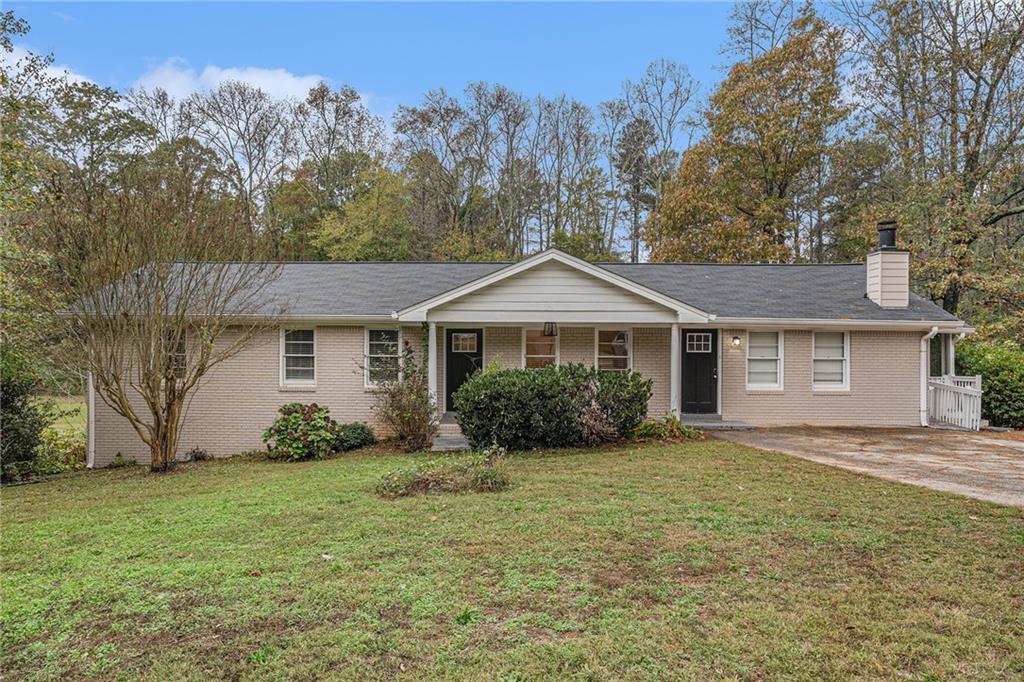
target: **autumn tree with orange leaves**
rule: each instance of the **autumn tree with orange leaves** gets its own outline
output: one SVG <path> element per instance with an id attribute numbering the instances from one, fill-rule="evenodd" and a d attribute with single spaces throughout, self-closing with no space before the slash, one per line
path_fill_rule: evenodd
<path id="1" fill-rule="evenodd" d="M 791 25 L 788 38 L 780 45 L 749 60 L 737 63 L 711 98 L 704 114 L 707 136 L 684 153 L 680 167 L 645 234 L 652 249 L 652 260 L 731 262 L 786 262 L 794 259 L 794 239 L 800 240 L 795 197 L 801 189 L 803 177 L 821 164 L 829 152 L 830 134 L 847 116 L 840 100 L 839 62 L 843 51 L 841 32 L 818 18 L 809 7 Z"/>

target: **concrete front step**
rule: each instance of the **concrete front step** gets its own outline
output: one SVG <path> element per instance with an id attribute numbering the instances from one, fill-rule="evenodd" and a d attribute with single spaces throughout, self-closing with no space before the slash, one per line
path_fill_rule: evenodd
<path id="1" fill-rule="evenodd" d="M 434 440 L 431 450 L 433 452 L 446 452 L 465 451 L 471 449 L 468 440 L 461 434 L 453 436 L 449 435 L 438 435 Z"/>
<path id="2" fill-rule="evenodd" d="M 720 430 L 724 431 L 739 430 L 753 430 L 753 425 L 744 422 L 732 421 L 722 421 L 719 416 L 719 420 L 708 420 L 680 419 L 684 425 L 704 431 L 711 431 Z"/>

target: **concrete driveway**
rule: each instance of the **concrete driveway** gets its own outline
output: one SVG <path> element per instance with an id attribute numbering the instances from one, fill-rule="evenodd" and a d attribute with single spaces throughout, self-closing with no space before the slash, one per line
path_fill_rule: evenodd
<path id="1" fill-rule="evenodd" d="M 1024 507 L 1024 439 L 1021 432 L 1001 434 L 987 432 L 971 433 L 919 428 L 848 428 L 786 427 L 741 431 L 715 432 L 714 437 L 766 450 L 777 451 L 817 462 L 896 481 L 969 496 L 998 503 Z"/>

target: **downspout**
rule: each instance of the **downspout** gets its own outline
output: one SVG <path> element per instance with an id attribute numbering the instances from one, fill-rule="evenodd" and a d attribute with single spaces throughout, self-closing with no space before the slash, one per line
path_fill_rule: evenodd
<path id="1" fill-rule="evenodd" d="M 920 422 L 921 426 L 925 427 L 929 426 L 928 411 L 928 385 L 927 387 L 929 368 L 929 342 L 939 331 L 937 326 L 933 326 L 929 332 L 922 337 L 920 344 Z"/>
<path id="2" fill-rule="evenodd" d="M 90 469 L 94 468 L 95 458 L 95 390 L 93 374 L 90 370 L 87 379 L 87 459 L 86 466 Z"/>

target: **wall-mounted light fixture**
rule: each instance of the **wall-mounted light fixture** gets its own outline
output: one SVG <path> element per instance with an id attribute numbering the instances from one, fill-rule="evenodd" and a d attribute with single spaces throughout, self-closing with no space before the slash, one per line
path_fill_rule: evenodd
<path id="1" fill-rule="evenodd" d="M 558 335 L 558 331 L 557 324 L 553 322 L 545 322 L 543 330 L 543 336 L 548 337 L 555 337 Z"/>
<path id="2" fill-rule="evenodd" d="M 737 335 L 733 335 L 731 340 L 732 344 L 733 347 L 737 347 L 738 348 L 741 344 L 741 337 Z"/>

